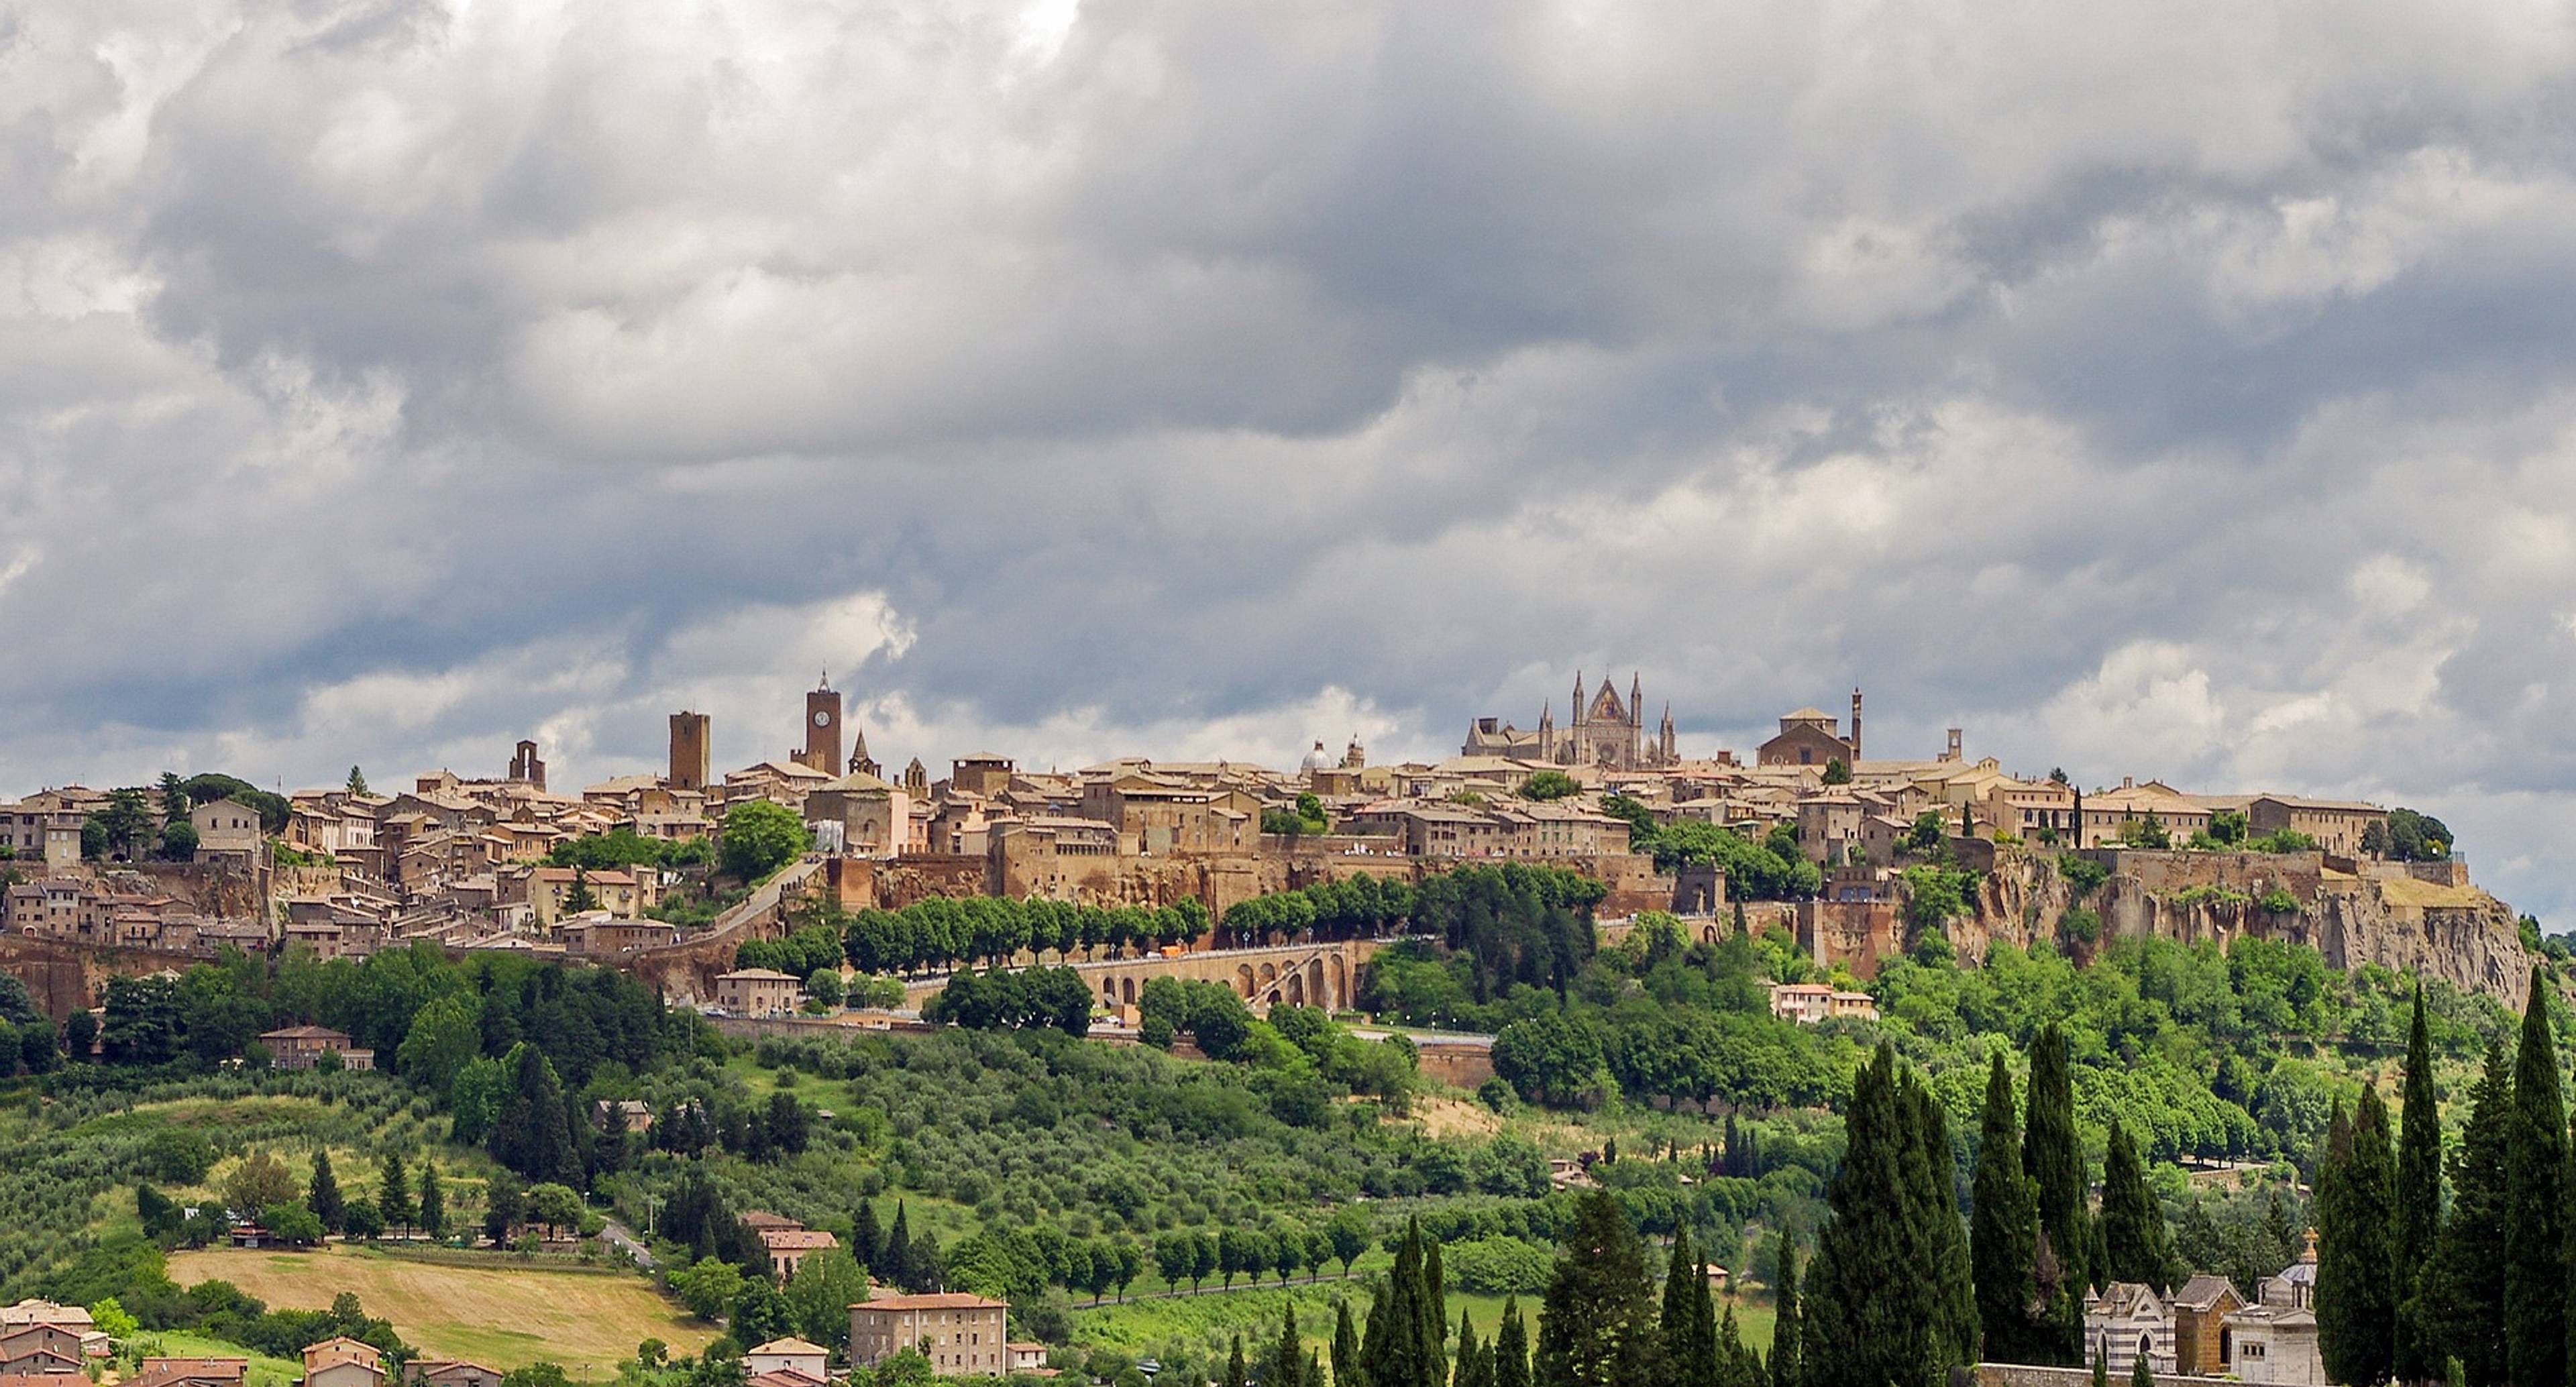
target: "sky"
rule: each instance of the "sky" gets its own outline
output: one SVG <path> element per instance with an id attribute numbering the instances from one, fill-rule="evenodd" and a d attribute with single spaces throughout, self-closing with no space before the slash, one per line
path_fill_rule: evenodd
<path id="1" fill-rule="evenodd" d="M 2484 885 L 2560 929 L 2576 923 L 2560 858 L 2576 826 L 2576 17 L 2559 3 L 1867 3 L 1863 0 L 1323 0 L 1271 5 L 1179 0 L 0 0 L 0 794 L 222 769 L 270 786 L 500 772 L 524 735 L 572 786 L 660 764 L 671 710 L 710 712 L 720 767 L 794 747 L 803 693 L 826 670 L 884 763 L 989 749 L 1064 768 L 1120 754 L 1288 763 L 1359 734 L 1377 759 L 1452 755 L 1475 714 L 1530 723 L 1583 672 L 1670 702 L 1685 752 L 1748 751 L 1781 712 L 1867 690 L 1873 754 L 1931 755 L 1949 725 L 2017 772 L 2371 798 L 2443 817 Z"/>

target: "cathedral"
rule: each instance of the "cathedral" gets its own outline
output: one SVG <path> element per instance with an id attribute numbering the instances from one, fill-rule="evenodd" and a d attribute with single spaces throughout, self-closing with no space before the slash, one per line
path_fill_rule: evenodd
<path id="1" fill-rule="evenodd" d="M 1536 730 L 1524 731 L 1490 716 L 1475 719 L 1460 753 L 1464 756 L 1494 756 L 1566 766 L 1585 766 L 1617 771 L 1659 768 L 1678 763 L 1670 704 L 1665 705 L 1659 729 L 1650 742 L 1644 733 L 1641 684 L 1635 675 L 1625 702 L 1607 677 L 1587 701 L 1582 675 L 1578 672 L 1569 706 L 1572 722 L 1562 730 L 1555 725 L 1552 702 L 1545 706 Z"/>

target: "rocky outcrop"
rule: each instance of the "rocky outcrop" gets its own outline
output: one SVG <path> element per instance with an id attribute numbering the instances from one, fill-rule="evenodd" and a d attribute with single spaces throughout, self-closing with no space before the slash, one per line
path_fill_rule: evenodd
<path id="1" fill-rule="evenodd" d="M 2111 938 L 2154 937 L 2222 945 L 2249 936 L 2314 946 L 2331 965 L 2349 970 L 2368 964 L 2406 970 L 2521 1006 L 2534 957 L 2521 943 L 2517 913 L 2451 868 L 2332 861 L 2317 854 L 2155 852 L 2089 849 L 2084 855 L 2106 868 L 2106 880 L 2080 903 L 2052 855 L 2007 855 L 1980 883 L 1974 916 L 1951 925 L 1952 941 L 1964 958 L 1980 959 L 1996 939 L 2027 947 L 2036 939 L 2050 939 L 2080 959 Z M 2072 915 L 2079 905 L 2092 912 L 2091 920 Z"/>

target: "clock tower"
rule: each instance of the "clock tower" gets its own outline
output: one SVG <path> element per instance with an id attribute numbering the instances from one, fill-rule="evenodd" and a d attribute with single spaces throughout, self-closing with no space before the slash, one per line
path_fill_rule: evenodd
<path id="1" fill-rule="evenodd" d="M 803 765 L 831 776 L 841 775 L 842 721 L 842 696 L 830 688 L 827 676 L 818 688 L 806 695 L 805 751 L 798 759 Z"/>

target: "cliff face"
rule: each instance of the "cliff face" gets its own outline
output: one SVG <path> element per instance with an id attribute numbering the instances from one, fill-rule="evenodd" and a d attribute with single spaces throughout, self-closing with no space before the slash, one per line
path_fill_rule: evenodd
<path id="1" fill-rule="evenodd" d="M 2467 883 L 2463 874 L 2435 869 L 2336 870 L 2315 854 L 2225 854 L 2120 850 L 2088 853 L 2110 871 L 2106 881 L 2081 903 L 2099 914 L 2098 939 L 2148 937 L 2226 945 L 2247 936 L 2311 945 L 2332 965 L 2349 970 L 2370 963 L 2438 978 L 2520 1008 L 2534 958 L 2520 943 L 2517 914 L 2510 906 Z M 2080 959 L 2089 956 L 2095 944 L 2065 935 L 2066 915 L 2077 903 L 2064 876 L 2045 858 L 2018 856 L 2003 860 L 1981 883 L 1973 918 L 1952 925 L 1953 941 L 1963 956 L 1980 959 L 1995 939 L 2027 947 L 2036 939 L 2054 939 Z M 2277 889 L 2298 904 L 2296 911 L 2266 911 L 2260 902 Z"/>

